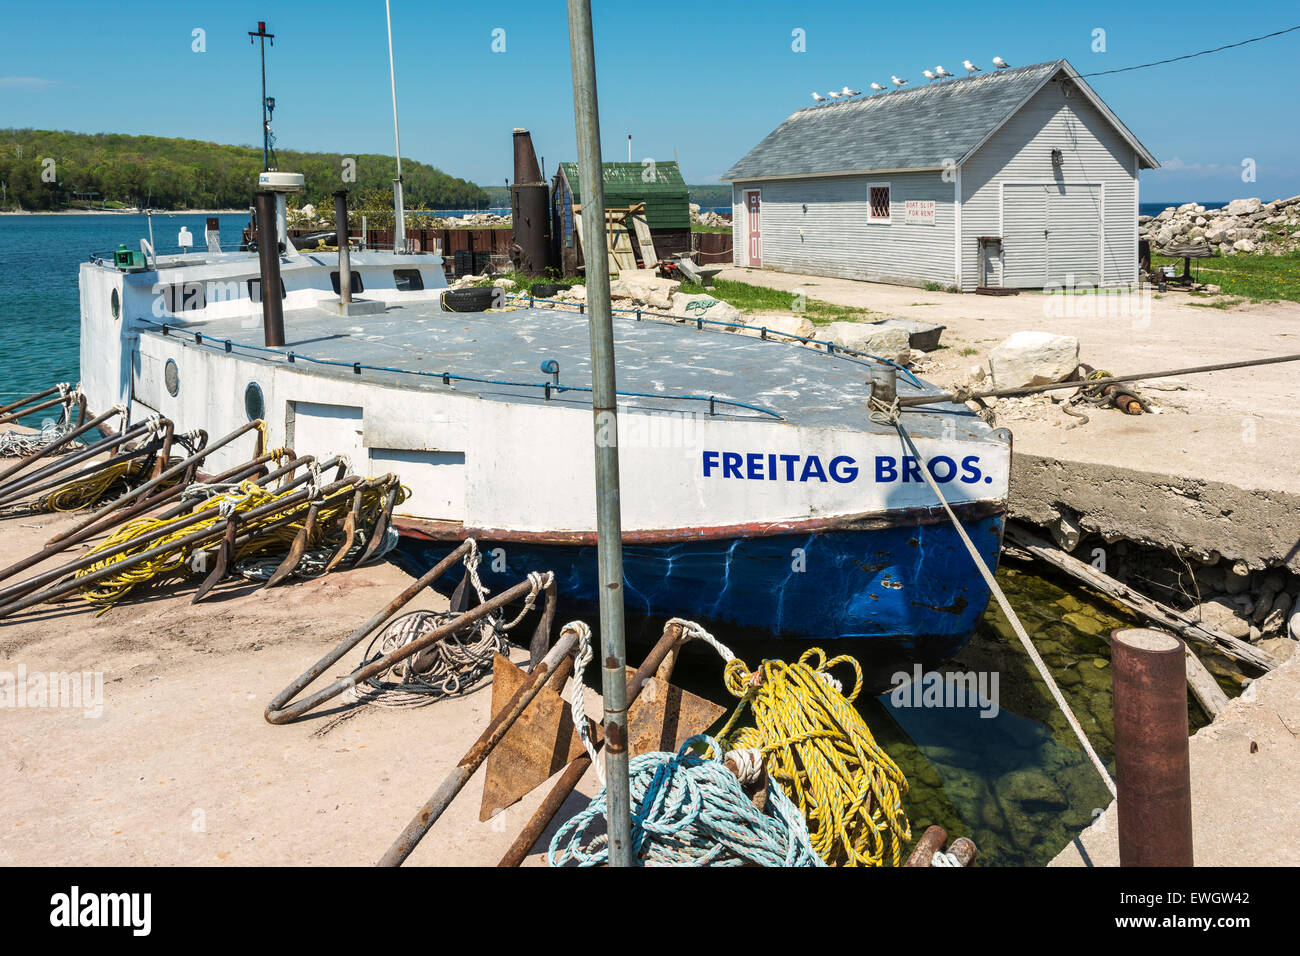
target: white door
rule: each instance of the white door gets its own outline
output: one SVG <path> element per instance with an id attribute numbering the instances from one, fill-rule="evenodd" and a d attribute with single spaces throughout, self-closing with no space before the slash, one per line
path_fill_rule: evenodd
<path id="1" fill-rule="evenodd" d="M 1013 288 L 1041 288 L 1048 285 L 1058 286 L 1097 285 L 1101 279 L 1102 205 L 1099 185 L 1054 183 L 1050 184 L 1004 184 L 1002 213 L 1004 257 L 1002 285 Z"/>
<path id="2" fill-rule="evenodd" d="M 1042 288 L 1047 282 L 1047 187 L 1039 184 L 1004 184 L 1003 188 L 1003 256 L 1002 285 L 1009 288 Z"/>

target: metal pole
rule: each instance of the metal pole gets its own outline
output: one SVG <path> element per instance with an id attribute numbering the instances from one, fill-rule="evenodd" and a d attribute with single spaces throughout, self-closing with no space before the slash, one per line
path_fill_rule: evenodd
<path id="1" fill-rule="evenodd" d="M 351 303 L 351 279 L 348 222 L 347 190 L 341 189 L 335 192 L 336 236 L 339 259 L 339 301 L 345 305 Z"/>
<path id="2" fill-rule="evenodd" d="M 1193 848 L 1188 721 L 1184 644 L 1167 632 L 1137 628 L 1115 629 L 1111 640 L 1119 853 L 1121 866 L 1193 866 Z"/>
<path id="3" fill-rule="evenodd" d="M 628 768 L 623 582 L 614 346 L 606 247 L 605 209 L 590 0 L 567 0 L 579 165 L 584 191 L 584 241 L 593 381 L 593 416 L 596 472 L 601 659 L 606 747 L 604 751 L 608 816 L 610 866 L 632 865 Z"/>
<path id="4" fill-rule="evenodd" d="M 276 193 L 268 191 L 263 191 L 255 194 L 258 233 L 257 237 L 260 269 L 260 283 L 264 330 L 264 346 L 276 347 L 285 345 L 283 317 L 283 306 L 280 289 L 280 254 L 276 210 Z"/>
<path id="5" fill-rule="evenodd" d="M 389 0 L 385 0 L 388 36 L 388 47 L 390 63 L 390 83 L 392 94 L 395 142 L 396 176 L 393 183 L 395 216 L 394 253 L 406 253 L 404 209 L 400 155 L 400 134 L 398 124 L 398 118 L 391 22 L 391 12 Z"/>

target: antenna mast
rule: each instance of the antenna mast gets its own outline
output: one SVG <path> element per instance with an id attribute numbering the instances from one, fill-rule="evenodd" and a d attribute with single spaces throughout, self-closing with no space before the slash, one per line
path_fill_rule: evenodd
<path id="1" fill-rule="evenodd" d="M 406 243 L 400 150 L 400 134 L 399 130 L 391 24 L 391 12 L 389 0 L 385 0 L 388 37 L 388 48 L 390 64 L 390 82 L 392 93 L 395 141 L 396 177 L 393 184 L 395 219 L 394 236 L 394 252 L 401 254 L 406 252 Z"/>
<path id="2" fill-rule="evenodd" d="M 266 25 L 265 21 L 259 21 L 257 32 L 249 31 L 250 45 L 254 38 L 261 38 L 261 73 L 262 109 L 264 148 L 264 171 L 269 171 L 269 144 L 270 134 L 269 119 L 267 110 L 268 104 L 266 93 L 265 52 L 266 40 L 271 40 L 271 45 L 274 46 L 274 34 L 266 33 Z"/>

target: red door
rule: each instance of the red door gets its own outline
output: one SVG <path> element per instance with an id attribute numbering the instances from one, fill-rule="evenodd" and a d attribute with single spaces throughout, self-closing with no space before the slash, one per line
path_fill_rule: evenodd
<path id="1" fill-rule="evenodd" d="M 759 191 L 746 191 L 746 198 L 748 245 L 748 266 L 757 268 L 761 266 L 761 234 L 760 195 Z"/>

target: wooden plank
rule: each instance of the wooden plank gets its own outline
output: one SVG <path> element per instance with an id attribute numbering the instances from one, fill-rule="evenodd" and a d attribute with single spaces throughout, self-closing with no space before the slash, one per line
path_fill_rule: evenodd
<path id="1" fill-rule="evenodd" d="M 606 233 L 611 263 L 610 273 L 615 276 L 623 269 L 636 269 L 637 265 L 629 231 L 620 217 L 626 214 L 606 209 Z"/>
<path id="2" fill-rule="evenodd" d="M 1131 590 L 1120 582 L 1056 547 L 1020 526 L 1008 523 L 1006 527 L 1006 538 L 1012 545 L 1042 560 L 1112 598 L 1144 618 L 1189 640 L 1212 648 L 1230 657 L 1265 671 L 1278 667 L 1278 661 L 1264 650 L 1216 629 L 1204 622 L 1195 620 L 1184 613 Z"/>
<path id="3" fill-rule="evenodd" d="M 645 268 L 654 268 L 658 260 L 649 226 L 643 212 L 633 214 L 629 217 L 634 229 L 642 260 Z"/>

